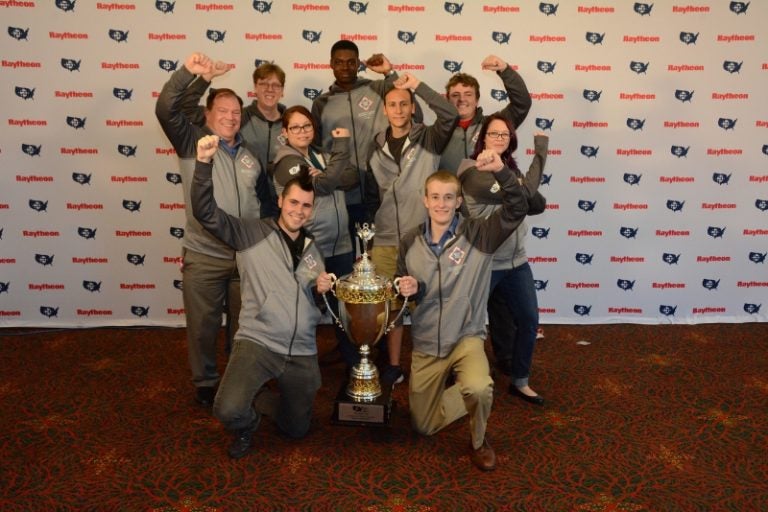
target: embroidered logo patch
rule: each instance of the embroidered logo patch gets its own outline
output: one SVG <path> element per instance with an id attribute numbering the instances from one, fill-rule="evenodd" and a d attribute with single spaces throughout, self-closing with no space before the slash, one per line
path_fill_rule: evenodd
<path id="1" fill-rule="evenodd" d="M 295 175 L 300 172 L 300 164 L 298 164 L 288 170 L 290 175 Z"/>
<path id="2" fill-rule="evenodd" d="M 374 102 L 367 97 L 364 97 L 359 101 L 358 106 L 363 110 L 367 111 L 373 106 Z"/>
<path id="3" fill-rule="evenodd" d="M 501 189 L 501 188 L 498 182 L 495 181 L 493 185 L 491 186 L 490 191 L 492 193 L 498 193 Z"/>
<path id="4" fill-rule="evenodd" d="M 317 261 L 314 258 L 312 254 L 308 254 L 308 255 L 304 257 L 304 261 L 310 270 L 314 269 L 317 265 Z"/>
<path id="5" fill-rule="evenodd" d="M 459 247 L 455 247 L 449 256 L 449 260 L 456 265 L 458 265 L 462 263 L 466 255 L 465 251 Z"/>
<path id="6" fill-rule="evenodd" d="M 255 164 L 253 159 L 248 155 L 243 155 L 240 160 L 243 166 L 247 168 L 247 169 L 251 169 L 254 168 Z"/>

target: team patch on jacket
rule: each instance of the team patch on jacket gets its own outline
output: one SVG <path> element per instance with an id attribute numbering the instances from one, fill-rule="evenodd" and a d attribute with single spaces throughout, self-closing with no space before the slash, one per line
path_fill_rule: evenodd
<path id="1" fill-rule="evenodd" d="M 317 262 L 314 258 L 312 254 L 309 254 L 304 257 L 304 261 L 309 269 L 311 270 L 313 269 L 317 266 Z"/>
<path id="2" fill-rule="evenodd" d="M 255 162 L 254 161 L 251 157 L 250 155 L 244 154 L 241 158 L 240 160 L 244 167 L 251 169 L 255 166 Z"/>
<path id="3" fill-rule="evenodd" d="M 465 251 L 459 247 L 455 247 L 452 251 L 449 256 L 449 260 L 455 264 L 455 265 L 459 265 L 463 262 L 466 255 Z"/>
<path id="4" fill-rule="evenodd" d="M 374 105 L 374 102 L 366 96 L 364 96 L 358 103 L 358 105 L 362 110 L 367 111 Z"/>

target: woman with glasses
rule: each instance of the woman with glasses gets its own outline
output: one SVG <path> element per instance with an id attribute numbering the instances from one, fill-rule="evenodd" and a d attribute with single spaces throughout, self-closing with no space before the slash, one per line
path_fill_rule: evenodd
<path id="1" fill-rule="evenodd" d="M 312 216 L 305 226 L 312 235 L 325 260 L 326 271 L 341 277 L 351 272 L 354 259 L 353 245 L 348 227 L 348 214 L 344 192 L 359 185 L 359 173 L 350 163 L 350 133 L 345 127 L 332 130 L 333 142 L 330 153 L 324 153 L 312 143 L 317 129 L 315 121 L 307 108 L 299 105 L 286 108 L 282 118 L 282 135 L 285 145 L 278 149 L 271 170 L 277 195 L 281 194 L 286 183 L 297 175 L 302 168 L 308 168 L 316 192 Z M 351 367 L 358 362 L 359 356 L 357 349 L 338 326 L 336 332 L 340 352 L 346 364 Z M 334 297 L 329 296 L 335 309 Z"/>
<path id="2" fill-rule="evenodd" d="M 488 309 L 490 335 L 498 367 L 500 360 L 507 360 L 513 381 L 508 389 L 511 394 L 536 405 L 544 405 L 544 399 L 531 389 L 528 383 L 533 352 L 538 326 L 538 306 L 532 271 L 528 263 L 524 244 L 527 228 L 523 223 L 494 254 Z M 518 145 L 515 129 L 503 115 L 494 114 L 487 117 L 482 125 L 472 158 L 461 162 L 458 171 L 467 210 L 471 217 L 485 217 L 501 206 L 501 188 L 491 173 L 477 172 L 476 162 L 487 158 L 489 151 L 498 154 L 505 165 L 515 173 L 528 190 L 530 207 L 529 215 L 543 213 L 546 203 L 538 189 L 547 154 L 548 137 L 538 132 L 534 138 L 535 156 L 525 177 L 518 167 L 513 155 Z M 510 318 L 516 325 L 516 329 L 504 328 Z"/>

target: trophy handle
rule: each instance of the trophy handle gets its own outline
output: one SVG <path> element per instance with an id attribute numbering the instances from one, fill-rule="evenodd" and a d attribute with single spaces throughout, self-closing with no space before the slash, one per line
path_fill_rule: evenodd
<path id="1" fill-rule="evenodd" d="M 325 292 L 322 295 L 326 306 L 334 321 L 337 325 L 343 329 L 342 323 L 337 315 L 333 310 L 329 303 Z M 337 276 L 333 273 L 329 273 L 331 280 L 331 287 L 330 291 L 335 297 L 335 285 L 338 280 Z"/>
<path id="2" fill-rule="evenodd" d="M 404 297 L 402 306 L 400 310 L 396 316 L 389 324 L 385 332 L 386 333 L 394 329 L 397 322 L 403 315 L 408 305 L 408 298 Z M 398 294 L 400 294 L 399 283 L 401 278 L 399 276 L 393 280 L 393 285 Z"/>

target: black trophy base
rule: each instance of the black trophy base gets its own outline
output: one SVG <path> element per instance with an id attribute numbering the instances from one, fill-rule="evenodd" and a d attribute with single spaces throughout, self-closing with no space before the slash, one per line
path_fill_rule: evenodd
<path id="1" fill-rule="evenodd" d="M 382 394 L 374 400 L 369 402 L 355 401 L 346 393 L 348 382 L 344 381 L 334 401 L 334 407 L 332 419 L 332 423 L 337 425 L 385 427 L 390 425 L 392 410 L 395 404 L 392 400 L 392 387 L 382 386 Z"/>

